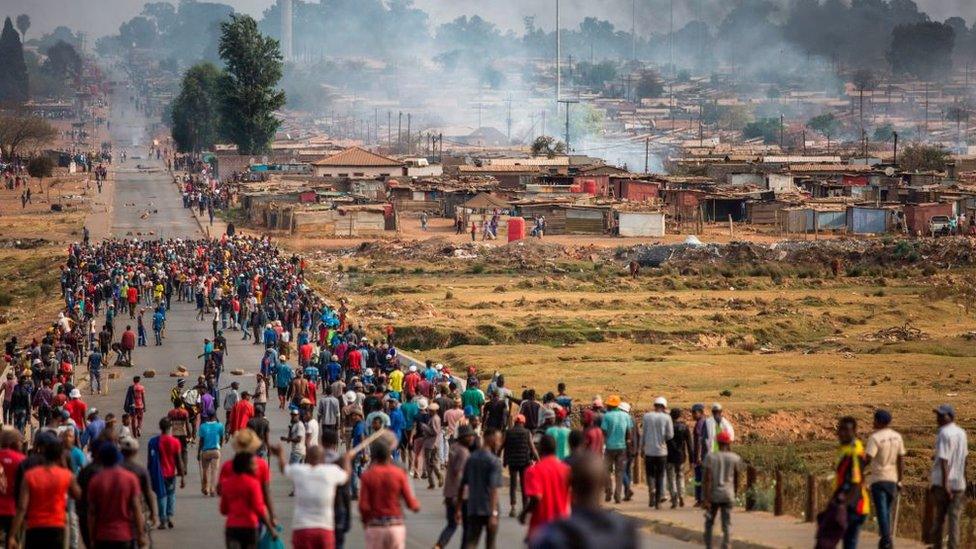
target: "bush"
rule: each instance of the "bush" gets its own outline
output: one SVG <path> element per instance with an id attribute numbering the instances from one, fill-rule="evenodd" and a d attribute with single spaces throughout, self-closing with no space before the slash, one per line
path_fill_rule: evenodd
<path id="1" fill-rule="evenodd" d="M 0 306 L 6 307 L 12 305 L 14 298 L 9 292 L 4 291 L 0 293 Z"/>
<path id="2" fill-rule="evenodd" d="M 486 269 L 486 265 L 483 263 L 477 263 L 472 265 L 468 272 L 471 274 L 480 274 L 484 273 Z"/>
<path id="3" fill-rule="evenodd" d="M 729 389 L 725 389 L 720 392 L 720 396 L 725 397 L 731 397 L 733 392 Z"/>

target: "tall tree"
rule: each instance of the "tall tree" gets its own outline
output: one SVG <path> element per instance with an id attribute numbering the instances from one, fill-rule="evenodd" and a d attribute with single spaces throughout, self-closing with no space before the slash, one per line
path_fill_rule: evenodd
<path id="1" fill-rule="evenodd" d="M 931 80 L 938 75 L 948 76 L 952 63 L 951 59 L 955 40 L 955 34 L 951 26 L 936 22 L 925 22 L 898 26 L 892 31 L 890 47 L 886 55 L 894 73 L 911 75 L 924 80 Z"/>
<path id="2" fill-rule="evenodd" d="M 58 132 L 43 118 L 8 115 L 0 115 L 0 156 L 7 159 L 31 153 L 44 146 L 56 138 Z"/>
<path id="3" fill-rule="evenodd" d="M 20 31 L 22 40 L 26 41 L 26 33 L 29 29 L 31 25 L 31 21 L 29 15 L 25 14 L 19 14 L 16 19 L 16 28 Z"/>
<path id="4" fill-rule="evenodd" d="M 7 17 L 0 35 L 0 105 L 18 105 L 28 101 L 28 77 L 23 48 L 20 36 L 14 28 L 11 18 Z"/>
<path id="5" fill-rule="evenodd" d="M 180 152 L 190 152 L 197 153 L 212 148 L 217 138 L 219 125 L 218 104 L 218 85 L 221 75 L 220 70 L 212 63 L 200 63 L 187 70 L 183 78 L 180 93 L 173 103 L 171 116 L 172 128 L 172 136 Z"/>
<path id="6" fill-rule="evenodd" d="M 262 35 L 258 30 L 255 20 L 249 16 L 234 14 L 229 21 L 222 23 L 219 53 L 227 68 L 218 83 L 222 135 L 237 145 L 239 154 L 255 154 L 267 151 L 280 122 L 274 115 L 274 111 L 285 105 L 285 93 L 275 88 L 282 75 L 282 57 L 278 41 Z"/>
<path id="7" fill-rule="evenodd" d="M 47 59 L 42 67 L 54 77 L 64 80 L 77 78 L 81 73 L 82 65 L 82 61 L 75 48 L 66 42 L 59 40 L 56 44 L 47 50 Z"/>

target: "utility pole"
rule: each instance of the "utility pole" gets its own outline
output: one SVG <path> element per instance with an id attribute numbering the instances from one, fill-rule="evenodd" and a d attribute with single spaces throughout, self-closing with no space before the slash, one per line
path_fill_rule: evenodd
<path id="1" fill-rule="evenodd" d="M 565 99 L 558 102 L 564 103 L 566 112 L 565 125 L 565 142 L 566 146 L 567 154 L 568 155 L 570 151 L 570 133 L 569 129 L 570 117 L 570 104 L 579 103 L 579 100 L 573 99 Z"/>
<path id="2" fill-rule="evenodd" d="M 632 39 L 632 53 L 631 60 L 636 60 L 636 23 L 637 15 L 636 4 L 637 0 L 632 0 L 632 27 L 631 31 Z M 592 43 L 591 45 L 591 52 L 592 50 Z"/>
<path id="3" fill-rule="evenodd" d="M 411 113 L 407 113 L 407 141 L 406 145 L 407 149 L 407 154 L 412 154 L 412 146 L 411 123 Z"/>
<path id="4" fill-rule="evenodd" d="M 784 146 L 785 142 L 784 121 L 784 116 L 785 115 L 781 114 L 780 119 L 780 144 L 781 150 L 785 151 Z"/>
<path id="5" fill-rule="evenodd" d="M 507 144 L 511 144 L 512 111 L 512 99 L 510 94 L 509 97 L 506 101 L 508 106 L 507 117 Z"/>
<path id="6" fill-rule="evenodd" d="M 928 81 L 926 81 L 924 91 L 925 115 L 925 132 L 926 140 L 928 139 L 929 129 L 929 107 L 928 88 L 929 86 Z"/>
<path id="7" fill-rule="evenodd" d="M 672 80 L 675 78 L 676 72 L 674 62 L 674 45 L 673 41 L 674 33 L 674 0 L 670 0 L 670 15 L 669 38 L 669 62 L 671 66 Z"/>
<path id="8" fill-rule="evenodd" d="M 542 108 L 541 115 L 541 122 L 542 130 L 541 135 L 546 135 L 547 130 L 546 121 L 546 110 Z"/>
<path id="9" fill-rule="evenodd" d="M 378 143 L 378 108 L 374 107 L 373 131 L 373 137 L 372 141 L 374 145 Z"/>
<path id="10" fill-rule="evenodd" d="M 388 110 L 388 127 L 387 125 L 388 133 L 388 149 L 392 150 L 392 114 L 391 110 Z"/>
<path id="11" fill-rule="evenodd" d="M 402 111 L 399 111 L 397 143 L 396 151 L 398 154 L 401 150 L 402 136 L 402 123 L 403 115 Z"/>
<path id="12" fill-rule="evenodd" d="M 893 131 L 893 163 L 892 161 L 893 166 L 897 167 L 898 142 L 898 133 Z"/>
<path id="13" fill-rule="evenodd" d="M 558 104 L 561 97 L 561 66 L 560 62 L 561 56 L 561 42 L 560 23 L 559 6 L 560 0 L 556 0 L 555 18 L 556 34 L 556 100 Z"/>
<path id="14" fill-rule="evenodd" d="M 644 172 L 646 175 L 649 171 L 649 137 L 645 137 L 645 153 Z"/>

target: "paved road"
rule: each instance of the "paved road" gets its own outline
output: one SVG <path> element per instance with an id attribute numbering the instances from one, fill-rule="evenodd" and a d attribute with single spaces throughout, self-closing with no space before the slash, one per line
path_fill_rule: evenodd
<path id="1" fill-rule="evenodd" d="M 116 148 L 126 147 L 130 159 L 117 169 L 111 232 L 115 237 L 149 237 L 172 237 L 195 238 L 200 236 L 199 226 L 187 210 L 183 209 L 170 177 L 159 169 L 160 163 L 145 159 L 148 140 L 144 123 L 124 100 L 116 103 L 112 115 L 112 135 Z M 108 394 L 86 397 L 87 401 L 103 412 L 120 413 L 125 390 L 132 376 L 149 369 L 156 369 L 157 377 L 143 381 L 147 389 L 146 427 L 142 443 L 157 432 L 156 425 L 170 407 L 168 396 L 177 379 L 167 375 L 180 364 L 188 366 L 191 381 L 202 371 L 202 363 L 196 358 L 210 329 L 209 321 L 196 322 L 191 305 L 174 302 L 168 321 L 167 333 L 162 347 L 139 347 L 134 353 L 135 366 L 130 369 L 114 368 L 109 371 L 120 371 L 120 378 L 108 381 Z M 223 543 L 223 518 L 219 515 L 217 499 L 204 497 L 199 490 L 199 470 L 194 457 L 195 447 L 190 447 L 191 462 L 186 488 L 178 491 L 174 530 L 154 531 L 153 536 L 155 547 L 220 547 Z M 421 514 L 407 516 L 408 546 L 418 548 L 431 547 L 444 523 L 443 507 L 436 491 L 428 491 L 417 482 L 415 489 L 423 507 Z M 239 340 L 239 333 L 230 332 L 226 369 L 241 368 L 248 372 L 256 372 L 261 356 L 261 347 Z M 291 518 L 290 485 L 281 475 L 273 474 L 272 488 L 274 505 L 281 523 L 287 528 Z M 520 547 L 525 528 L 507 516 L 502 519 L 498 547 Z M 288 421 L 285 413 L 272 406 L 267 410 L 273 429 L 272 440 L 283 434 Z M 691 545 L 668 538 L 648 534 L 646 546 L 661 547 L 691 547 Z M 363 547 L 361 527 L 355 522 L 346 547 Z M 253 390 L 254 380 L 253 373 L 238 378 L 243 388 Z M 230 446 L 224 446 L 224 458 L 230 457 Z M 148 173 L 138 165 L 156 167 Z M 222 382 L 229 383 L 228 374 Z"/>

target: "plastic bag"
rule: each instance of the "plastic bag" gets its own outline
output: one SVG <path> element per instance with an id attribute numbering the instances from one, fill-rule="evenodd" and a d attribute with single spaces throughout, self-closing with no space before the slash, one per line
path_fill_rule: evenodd
<path id="1" fill-rule="evenodd" d="M 283 534 L 283 529 L 280 525 L 276 527 L 277 537 L 272 537 L 271 531 L 265 528 L 263 534 L 258 543 L 258 549 L 285 549 L 285 545 L 282 538 Z"/>

